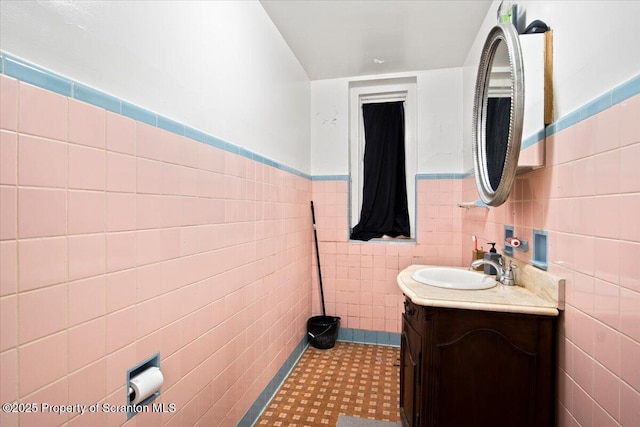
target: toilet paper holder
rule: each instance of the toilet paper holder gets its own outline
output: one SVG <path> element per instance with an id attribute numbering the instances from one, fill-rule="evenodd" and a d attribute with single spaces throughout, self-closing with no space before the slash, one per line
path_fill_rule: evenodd
<path id="1" fill-rule="evenodd" d="M 142 412 L 144 406 L 149 404 L 159 396 L 163 380 L 162 374 L 160 370 L 160 353 L 158 352 L 127 371 L 126 380 L 126 397 L 127 419 L 129 419 L 139 412 Z M 137 390 L 141 393 L 143 398 L 141 400 Z"/>

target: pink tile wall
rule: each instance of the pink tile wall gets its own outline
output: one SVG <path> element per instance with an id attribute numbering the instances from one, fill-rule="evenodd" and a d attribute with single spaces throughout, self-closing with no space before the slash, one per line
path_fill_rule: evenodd
<path id="1" fill-rule="evenodd" d="M 401 329 L 401 318 L 403 297 L 395 279 L 399 272 L 412 264 L 461 265 L 461 211 L 455 205 L 459 200 L 462 184 L 460 180 L 419 180 L 417 194 L 417 243 L 361 242 L 349 241 L 348 220 L 348 183 L 344 181 L 313 181 L 312 185 L 320 252 L 320 259 L 327 315 L 341 316 L 341 326 L 348 328 L 399 333 Z M 322 314 L 316 264 L 314 255 L 313 288 L 313 314 Z"/>
<path id="2" fill-rule="evenodd" d="M 483 241 L 500 239 L 505 224 L 515 225 L 516 236 L 531 240 L 533 228 L 549 230 L 549 271 L 566 279 L 566 308 L 560 319 L 559 402 L 559 426 L 640 426 L 640 261 L 640 225 L 637 220 L 640 209 L 640 96 L 636 96 L 552 136 L 547 141 L 546 167 L 518 178 L 507 202 L 499 208 L 469 210 L 463 213 L 462 264 L 471 261 L 471 235 L 476 233 Z M 463 181 L 463 194 L 470 199 L 477 197 L 472 177 Z M 516 252 L 516 257 L 526 261 L 532 254 Z"/>
<path id="3" fill-rule="evenodd" d="M 0 264 L 0 401 L 125 404 L 125 373 L 131 367 L 159 351 L 166 380 L 159 402 L 174 403 L 179 411 L 167 414 L 138 414 L 126 426 L 164 425 L 236 425 L 306 333 L 306 321 L 311 313 L 311 256 L 310 181 L 21 82 L 0 75 L 2 102 L 0 113 L 0 195 L 1 199 Z M 125 425 L 124 413 L 70 414 L 1 414 L 1 426 Z"/>

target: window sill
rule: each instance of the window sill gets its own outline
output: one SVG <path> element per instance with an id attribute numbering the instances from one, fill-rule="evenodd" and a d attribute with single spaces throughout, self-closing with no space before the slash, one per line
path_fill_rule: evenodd
<path id="1" fill-rule="evenodd" d="M 391 237 L 386 235 L 381 238 L 374 238 L 366 241 L 351 239 L 347 240 L 351 243 L 381 243 L 402 244 L 417 244 L 416 238 L 398 237 Z"/>

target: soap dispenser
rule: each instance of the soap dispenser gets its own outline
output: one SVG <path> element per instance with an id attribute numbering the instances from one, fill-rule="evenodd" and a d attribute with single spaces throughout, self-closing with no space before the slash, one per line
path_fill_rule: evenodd
<path id="1" fill-rule="evenodd" d="M 490 242 L 487 244 L 492 245 L 492 247 L 489 252 L 484 254 L 484 260 L 490 260 L 498 264 L 502 263 L 501 262 L 501 255 L 497 253 L 495 248 L 496 242 Z M 497 273 L 496 269 L 492 266 L 485 264 L 484 267 L 484 273 L 491 275 L 496 275 Z"/>

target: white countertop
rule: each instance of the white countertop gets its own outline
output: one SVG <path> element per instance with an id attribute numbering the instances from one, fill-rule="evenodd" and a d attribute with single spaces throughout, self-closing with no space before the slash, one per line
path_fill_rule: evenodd
<path id="1" fill-rule="evenodd" d="M 499 284 L 492 288 L 484 290 L 461 290 L 442 288 L 423 284 L 416 281 L 411 277 L 414 271 L 427 267 L 437 267 L 425 265 L 413 265 L 398 273 L 397 282 L 403 293 L 417 305 L 439 307 L 530 314 L 552 316 L 558 316 L 558 301 L 549 300 L 545 295 L 539 295 L 535 293 L 537 287 L 529 288 L 521 286 L 507 286 Z"/>

